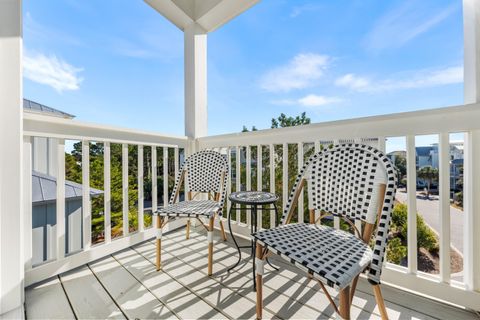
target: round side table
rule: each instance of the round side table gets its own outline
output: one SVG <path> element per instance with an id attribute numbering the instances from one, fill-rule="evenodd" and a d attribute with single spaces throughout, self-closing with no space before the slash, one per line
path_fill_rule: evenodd
<path id="1" fill-rule="evenodd" d="M 239 255 L 238 262 L 227 270 L 229 271 L 238 266 L 241 260 L 241 248 L 250 248 L 253 259 L 253 285 L 254 291 L 256 290 L 255 271 L 255 245 L 253 240 L 251 240 L 251 244 L 246 246 L 239 246 L 232 231 L 231 224 L 231 219 L 232 211 L 238 211 L 243 209 L 238 206 L 243 205 L 248 206 L 244 209 L 250 212 L 251 222 L 250 230 L 252 234 L 257 231 L 257 218 L 258 206 L 269 205 L 273 205 L 273 208 L 266 208 L 261 210 L 268 211 L 275 210 L 275 226 L 278 226 L 278 211 L 276 205 L 276 203 L 279 198 L 276 194 L 260 191 L 240 191 L 229 194 L 229 199 L 231 202 L 231 206 L 228 215 L 228 225 L 231 236 L 237 248 Z M 277 269 L 269 263 L 267 258 L 267 262 L 274 268 Z"/>

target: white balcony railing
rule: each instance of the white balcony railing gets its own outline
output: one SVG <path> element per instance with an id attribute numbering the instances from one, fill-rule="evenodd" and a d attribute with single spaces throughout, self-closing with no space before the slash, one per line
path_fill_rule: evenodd
<path id="1" fill-rule="evenodd" d="M 181 147 L 189 153 L 196 150 L 189 147 L 195 145 L 197 149 L 216 149 L 228 156 L 230 164 L 234 163 L 229 190 L 254 189 L 282 193 L 282 204 L 286 203 L 290 179 L 298 173 L 289 171 L 288 149 L 295 150 L 297 170 L 302 166 L 306 153 L 320 150 L 322 145 L 350 141 L 366 143 L 384 150 L 388 137 L 405 137 L 407 157 L 408 235 L 408 266 L 404 267 L 386 263 L 383 280 L 387 283 L 453 303 L 475 309 L 480 305 L 479 278 L 480 263 L 479 259 L 480 245 L 479 235 L 480 225 L 480 197 L 475 197 L 480 189 L 480 104 L 439 109 L 316 124 L 296 127 L 204 137 L 192 143 L 185 137 L 170 137 L 149 133 L 81 123 L 69 120 L 54 119 L 26 114 L 24 122 L 24 172 L 31 172 L 31 137 L 46 137 L 58 139 L 59 143 L 56 152 L 58 158 L 56 250 L 56 259 L 34 267 L 31 264 L 32 251 L 31 224 L 31 178 L 26 174 L 24 178 L 26 234 L 26 286 L 132 245 L 154 236 L 154 230 L 143 228 L 142 188 L 143 174 L 139 164 L 138 178 L 139 202 L 138 231 L 132 234 L 124 227 L 124 236 L 115 240 L 106 236 L 103 244 L 91 245 L 91 217 L 88 209 L 83 212 L 83 250 L 70 255 L 65 255 L 65 217 L 64 198 L 65 139 L 79 140 L 83 142 L 82 154 L 89 155 L 89 142 L 105 142 L 105 231 L 109 234 L 109 143 L 122 143 L 124 152 L 127 145 L 136 145 L 140 148 L 152 148 L 152 171 L 153 207 L 157 206 L 156 191 L 156 147 L 173 148 L 176 158 L 174 171 L 178 171 L 178 151 Z M 438 236 L 439 240 L 440 272 L 438 276 L 418 271 L 417 257 L 415 135 L 438 135 L 439 147 L 439 225 Z M 450 263 L 450 204 L 449 133 L 465 133 L 464 210 L 463 282 L 451 280 Z M 88 157 L 82 162 L 83 208 L 90 208 Z M 248 235 L 252 221 L 237 214 L 233 232 Z M 306 221 L 302 207 L 308 199 L 300 198 L 298 221 Z M 124 160 L 122 172 L 128 177 L 128 164 Z M 164 194 L 168 195 L 167 177 L 164 177 Z M 270 215 L 269 226 L 273 226 L 274 217 Z M 128 221 L 127 213 L 124 209 L 124 221 Z M 276 191 L 276 183 L 282 187 Z M 259 214 L 259 226 L 263 223 Z M 168 168 L 164 168 L 163 173 L 168 173 Z M 181 226 L 173 224 L 169 228 Z M 281 182 L 275 180 L 279 175 Z"/>
<path id="2" fill-rule="evenodd" d="M 166 159 L 169 150 L 173 150 L 175 160 L 173 172 L 179 172 L 179 149 L 186 149 L 187 139 L 183 137 L 172 137 L 151 133 L 103 126 L 31 114 L 24 114 L 24 148 L 25 242 L 25 285 L 27 286 L 125 248 L 154 236 L 155 232 L 154 228 L 144 228 L 143 187 L 144 178 L 143 165 L 143 148 L 151 148 L 152 208 L 156 208 L 161 202 L 157 197 L 157 188 L 163 188 L 163 194 L 168 196 L 168 173 L 171 169 Z M 56 158 L 55 171 L 51 173 L 56 179 L 56 218 L 55 226 L 49 235 L 54 237 L 51 248 L 53 258 L 36 266 L 32 266 L 32 176 L 32 141 L 37 137 L 54 139 L 55 150 L 49 150 L 49 154 Z M 81 141 L 82 145 L 82 198 L 81 229 L 81 250 L 66 254 L 65 245 L 65 238 L 70 230 L 66 230 L 65 207 L 65 140 Z M 90 186 L 90 173 L 89 148 L 91 142 L 104 144 L 104 241 L 98 244 L 92 244 L 91 228 L 92 224 Z M 115 239 L 111 238 L 111 177 L 110 144 L 121 144 L 122 156 L 122 165 L 123 225 L 122 236 Z M 137 173 L 138 189 L 138 226 L 136 232 L 130 232 L 129 227 L 128 183 L 129 179 L 128 145 L 138 146 L 138 169 Z M 157 149 L 163 150 L 163 186 L 157 186 Z M 169 225 L 169 229 L 180 226 L 180 221 Z"/>
<path id="3" fill-rule="evenodd" d="M 198 139 L 200 149 L 215 149 L 227 154 L 235 164 L 232 170 L 235 179 L 229 187 L 238 190 L 242 188 L 250 189 L 252 185 L 252 171 L 256 177 L 257 188 L 266 191 L 282 193 L 282 203 L 285 204 L 289 193 L 289 180 L 298 173 L 288 171 L 288 149 L 293 147 L 297 155 L 296 169 L 302 167 L 304 159 L 304 152 L 313 148 L 316 152 L 324 145 L 346 142 L 357 142 L 372 145 L 384 151 L 387 139 L 393 137 L 404 137 L 406 142 L 407 165 L 408 243 L 407 248 L 408 264 L 407 268 L 386 262 L 382 281 L 410 290 L 456 304 L 466 306 L 476 310 L 480 304 L 479 282 L 480 222 L 480 105 L 476 104 L 430 110 L 323 123 L 287 128 L 212 136 Z M 439 254 L 439 274 L 434 275 L 418 271 L 417 260 L 417 219 L 415 141 L 415 137 L 421 135 L 437 135 L 439 144 L 439 228 L 438 232 Z M 464 173 L 463 278 L 462 282 L 451 279 L 450 264 L 451 237 L 450 206 L 450 159 L 449 154 L 450 144 L 449 137 L 450 133 L 465 133 L 464 152 L 465 169 Z M 238 213 L 233 230 L 248 235 L 251 221 L 247 214 L 245 219 Z M 298 208 L 298 221 L 305 221 L 303 206 L 308 199 L 300 197 Z M 275 170 L 281 170 L 281 190 L 275 190 Z M 256 154 L 252 164 L 252 147 Z M 338 229 L 339 221 L 335 218 L 334 224 Z M 262 169 L 265 165 L 269 167 L 269 172 Z M 270 179 L 263 179 L 262 174 L 268 175 Z M 261 213 L 257 222 L 261 225 Z M 269 220 L 272 227 L 273 217 Z"/>

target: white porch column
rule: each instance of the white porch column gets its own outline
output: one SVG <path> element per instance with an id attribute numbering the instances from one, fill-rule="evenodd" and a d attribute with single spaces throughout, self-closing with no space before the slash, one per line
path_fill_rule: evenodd
<path id="1" fill-rule="evenodd" d="M 465 175 L 464 187 L 465 191 L 464 250 L 464 267 L 465 283 L 468 289 L 473 290 L 480 290 L 480 243 L 480 199 L 478 196 L 480 193 L 480 168 L 479 164 L 480 156 L 480 130 L 466 133 L 465 146 Z M 476 0 L 463 0 L 464 36 L 464 104 L 480 102 L 480 1 Z"/>
<path id="2" fill-rule="evenodd" d="M 193 139 L 207 135 L 207 32 L 201 26 L 194 22 L 185 27 L 184 31 L 185 87 L 185 135 Z"/>
<path id="3" fill-rule="evenodd" d="M 22 48 L 22 19 L 21 0 L 1 0 L 0 5 L 0 149 L 2 154 L 0 158 L 0 314 L 22 309 L 23 299 L 23 281 L 24 277 L 23 250 L 23 240 L 22 167 L 22 74 L 21 70 Z M 10 313 L 6 316 L 15 316 Z"/>

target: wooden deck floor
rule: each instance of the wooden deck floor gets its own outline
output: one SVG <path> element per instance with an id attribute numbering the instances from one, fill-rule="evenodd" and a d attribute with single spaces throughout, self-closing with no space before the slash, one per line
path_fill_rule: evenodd
<path id="1" fill-rule="evenodd" d="M 153 240 L 138 245 L 26 289 L 25 316 L 29 319 L 87 319 L 125 318 L 132 319 L 175 318 L 188 319 L 226 318 L 231 319 L 252 319 L 255 315 L 255 294 L 252 289 L 251 259 L 244 259 L 245 263 L 230 273 L 225 272 L 237 259 L 237 252 L 230 242 L 222 242 L 216 238 L 214 253 L 214 274 L 211 278 L 206 275 L 207 251 L 206 234 L 197 228 L 189 240 L 185 239 L 183 230 L 164 235 L 163 248 L 164 271 L 156 272 L 154 267 L 155 249 Z M 264 288 L 264 317 L 287 319 L 323 319 L 336 318 L 333 310 L 317 285 L 280 260 L 271 259 L 281 267 L 279 272 L 267 267 Z M 479 319 L 475 314 L 384 286 L 383 290 L 390 319 Z M 361 283 L 354 299 L 351 313 L 353 319 L 381 319 L 368 284 Z"/>

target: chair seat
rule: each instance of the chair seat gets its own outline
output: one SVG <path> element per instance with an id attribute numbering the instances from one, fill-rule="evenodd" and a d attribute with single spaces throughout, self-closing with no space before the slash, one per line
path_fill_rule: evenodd
<path id="1" fill-rule="evenodd" d="M 200 216 L 209 218 L 213 216 L 217 213 L 221 213 L 221 206 L 218 202 L 211 200 L 194 200 L 190 201 L 184 201 L 173 204 L 159 210 L 155 213 L 160 216 L 171 217 L 200 217 Z"/>
<path id="2" fill-rule="evenodd" d="M 261 245 L 307 272 L 325 284 L 340 290 L 349 285 L 353 279 L 371 263 L 373 253 L 370 247 L 352 234 L 326 226 L 301 223 L 284 225 L 276 228 L 259 231 L 251 236 L 261 244 Z"/>

